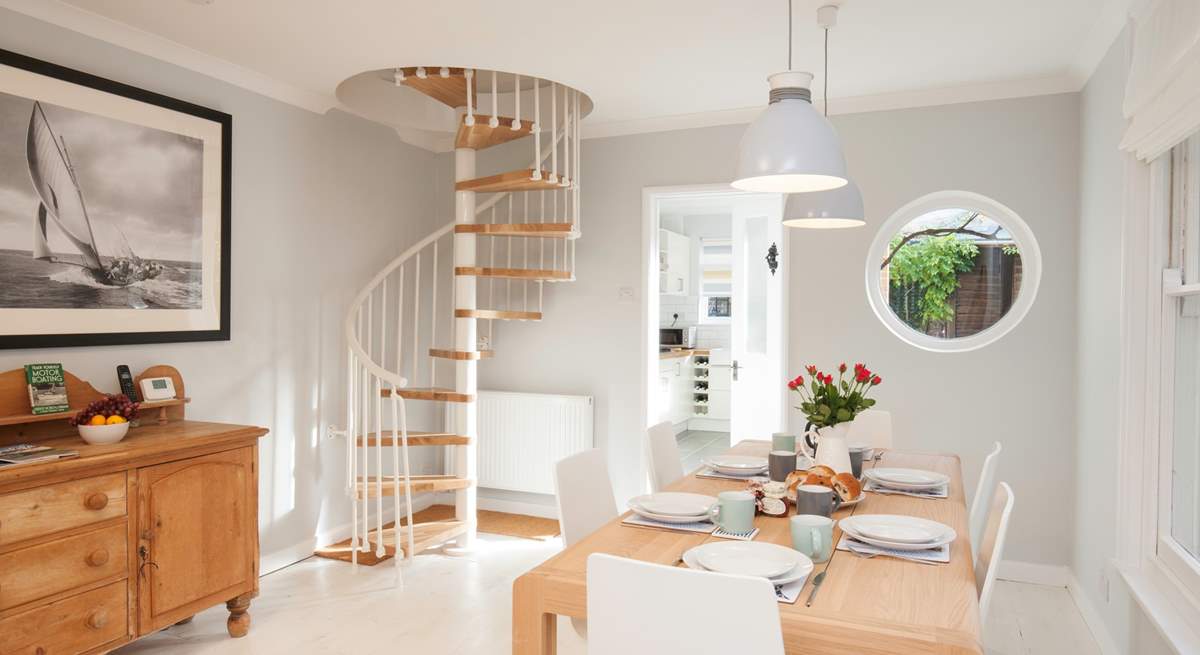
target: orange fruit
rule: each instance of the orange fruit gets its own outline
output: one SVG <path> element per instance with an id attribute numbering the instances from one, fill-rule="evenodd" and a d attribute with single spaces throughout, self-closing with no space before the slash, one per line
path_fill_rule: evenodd
<path id="1" fill-rule="evenodd" d="M 89 425 L 106 425 L 106 418 L 99 414 L 92 417 L 89 421 Z"/>
<path id="2" fill-rule="evenodd" d="M 122 416 L 118 415 L 114 415 L 107 418 L 106 423 L 110 425 L 124 423 L 128 421 Z"/>

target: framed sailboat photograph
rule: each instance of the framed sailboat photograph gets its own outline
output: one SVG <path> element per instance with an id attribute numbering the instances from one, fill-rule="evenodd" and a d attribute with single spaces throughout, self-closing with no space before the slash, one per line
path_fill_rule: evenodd
<path id="1" fill-rule="evenodd" d="M 230 339 L 230 177 L 232 117 L 222 112 L 0 49 L 0 348 L 18 348 L 225 340 Z"/>

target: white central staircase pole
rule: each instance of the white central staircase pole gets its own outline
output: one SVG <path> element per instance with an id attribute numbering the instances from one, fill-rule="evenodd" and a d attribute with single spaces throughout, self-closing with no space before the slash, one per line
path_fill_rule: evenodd
<path id="1" fill-rule="evenodd" d="M 477 402 L 452 403 L 453 430 L 469 440 L 469 444 L 454 447 L 453 473 L 460 478 L 477 481 L 476 449 L 477 429 Z M 476 488 L 474 484 L 455 492 L 455 518 L 466 523 L 467 529 L 456 541 L 457 546 L 464 549 L 471 548 L 475 539 L 477 528 Z M 476 267 L 476 234 L 455 232 L 453 238 L 453 263 L 455 267 Z M 455 360 L 455 391 L 473 396 L 477 395 L 477 360 Z M 476 319 L 454 317 L 454 348 L 459 351 L 472 351 L 477 350 Z M 476 309 L 476 276 L 454 275 L 454 296 L 457 309 Z M 476 177 L 476 150 L 460 147 L 455 152 L 455 181 L 471 180 Z M 475 223 L 476 195 L 474 191 L 455 191 L 455 223 Z"/>

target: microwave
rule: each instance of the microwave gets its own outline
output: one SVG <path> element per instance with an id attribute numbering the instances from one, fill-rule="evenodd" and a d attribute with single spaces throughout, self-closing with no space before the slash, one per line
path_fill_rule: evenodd
<path id="1" fill-rule="evenodd" d="M 694 348 L 696 344 L 696 327 L 671 328 L 660 328 L 660 346 L 680 347 L 685 348 Z"/>

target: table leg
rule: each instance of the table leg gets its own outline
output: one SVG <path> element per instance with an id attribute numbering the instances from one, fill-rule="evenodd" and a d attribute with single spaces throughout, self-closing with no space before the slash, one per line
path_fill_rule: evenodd
<path id="1" fill-rule="evenodd" d="M 556 651 L 557 615 L 543 611 L 541 580 L 537 575 L 526 574 L 515 580 L 513 588 L 513 636 L 512 651 L 513 655 L 554 655 Z"/>

